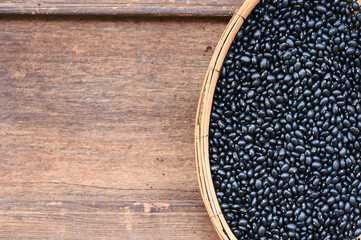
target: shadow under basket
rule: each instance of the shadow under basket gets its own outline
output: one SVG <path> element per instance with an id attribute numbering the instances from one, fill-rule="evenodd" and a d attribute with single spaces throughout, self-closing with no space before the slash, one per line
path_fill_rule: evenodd
<path id="1" fill-rule="evenodd" d="M 195 154 L 197 170 L 198 180 L 202 197 L 209 216 L 221 240 L 237 240 L 227 223 L 224 217 L 216 195 L 211 174 L 209 156 L 209 140 L 208 136 L 209 132 L 210 118 L 212 106 L 213 98 L 216 86 L 224 60 L 233 41 L 238 32 L 245 20 L 258 3 L 261 0 L 246 0 L 240 8 L 236 11 L 228 24 L 219 41 L 216 48 L 207 71 L 202 88 L 198 105 L 195 127 Z M 361 236 L 357 236 L 357 240 L 361 240 Z M 361 4 L 361 0 L 357 1 Z"/>

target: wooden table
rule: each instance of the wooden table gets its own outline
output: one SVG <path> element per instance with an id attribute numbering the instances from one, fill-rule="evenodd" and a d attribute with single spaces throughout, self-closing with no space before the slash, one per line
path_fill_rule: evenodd
<path id="1" fill-rule="evenodd" d="M 114 0 L 102 1 L 89 0 L 85 1 L 64 0 L 52 1 L 19 0 L 0 4 L 0 50 L 1 54 L 0 73 L 0 239 L 218 239 L 202 203 L 196 176 L 193 142 L 194 119 L 201 85 L 214 48 L 231 14 L 243 1 L 225 1 L 221 5 L 215 0 L 190 1 L 166 0 L 131 1 L 120 3 Z"/>

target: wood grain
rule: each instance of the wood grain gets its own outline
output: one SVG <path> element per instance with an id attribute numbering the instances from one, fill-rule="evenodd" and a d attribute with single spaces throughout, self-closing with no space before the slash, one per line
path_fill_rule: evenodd
<path id="1" fill-rule="evenodd" d="M 205 73 L 215 45 L 227 22 L 223 20 L 155 20 L 73 19 L 47 19 L 2 17 L 0 21 L 0 50 L 2 54 L 0 68 L 0 239 L 218 239 L 201 201 L 196 175 L 193 145 L 193 132 L 197 101 Z"/>
<path id="2" fill-rule="evenodd" d="M 198 203 L 139 203 L 135 202 L 123 203 L 98 203 L 94 204 L 63 202 L 38 202 L 34 203 L 22 204 L 18 206 L 13 205 L 13 209 L 3 209 L 3 203 L 0 209 L 0 223 L 2 227 L 1 233 L 2 239 L 185 239 L 216 239 L 212 232 L 213 228 L 209 223 L 209 219 L 204 217 L 204 208 Z"/>
<path id="3" fill-rule="evenodd" d="M 129 0 L 125 1 L 107 0 L 87 0 L 83 1 L 69 0 L 42 0 L 38 1 L 32 0 L 17 0 L 12 2 L 6 1 L 0 4 L 0 14 L 28 14 L 32 15 L 39 14 L 52 15 L 56 14 L 69 15 L 77 15 L 81 14 L 86 15 L 110 15 L 133 16 L 188 16 L 211 17 L 218 17 L 231 16 L 242 4 L 245 0 L 227 0 L 223 1 L 209 0 Z"/>

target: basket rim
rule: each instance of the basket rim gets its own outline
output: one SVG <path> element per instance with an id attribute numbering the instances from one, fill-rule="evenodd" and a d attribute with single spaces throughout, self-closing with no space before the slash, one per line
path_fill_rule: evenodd
<path id="1" fill-rule="evenodd" d="M 234 14 L 222 35 L 218 43 L 208 68 L 203 84 L 198 104 L 197 113 L 195 124 L 195 155 L 198 181 L 203 201 L 209 216 L 221 240 L 237 240 L 226 221 L 221 210 L 216 194 L 211 174 L 209 160 L 209 141 L 208 136 L 211 110 L 212 106 L 214 93 L 216 86 L 224 60 L 235 37 L 245 20 L 260 0 L 246 0 L 238 10 Z"/>

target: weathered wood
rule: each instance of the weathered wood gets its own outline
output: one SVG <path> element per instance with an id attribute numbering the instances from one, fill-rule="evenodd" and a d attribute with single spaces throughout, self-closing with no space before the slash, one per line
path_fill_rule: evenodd
<path id="1" fill-rule="evenodd" d="M 81 14 L 86 15 L 114 15 L 137 16 L 191 16 L 218 17 L 231 16 L 234 12 L 245 0 L 228 0 L 224 1 L 208 0 L 145 0 L 135 1 L 137 0 L 126 1 L 104 0 L 98 1 L 94 0 L 78 1 L 71 0 L 43 1 L 28 0 L 26 1 L 17 0 L 17 1 L 6 2 L 0 3 L 0 14 L 29 14 L 33 15 L 38 14 L 50 14 L 77 15 Z"/>
<path id="2" fill-rule="evenodd" d="M 152 20 L 76 19 L 72 18 L 55 20 L 7 17 L 0 19 L 0 49 L 1 53 L 0 72 L 0 239 L 217 239 L 216 233 L 203 206 L 197 181 L 193 149 L 193 129 L 197 103 L 203 79 L 214 48 L 227 22 L 223 20 Z"/>
<path id="3" fill-rule="evenodd" d="M 64 202 L 37 202 L 25 204 L 14 205 L 10 208 L 3 204 L 0 205 L 0 235 L 1 239 L 185 239 L 183 240 L 194 239 L 200 240 L 207 239 L 209 240 L 217 238 L 213 235 L 213 228 L 209 223 L 209 219 L 205 218 L 203 206 L 202 202 L 194 203 L 175 203 L 163 202 L 148 203 L 136 202 L 114 203 L 110 202 L 93 204 Z"/>

